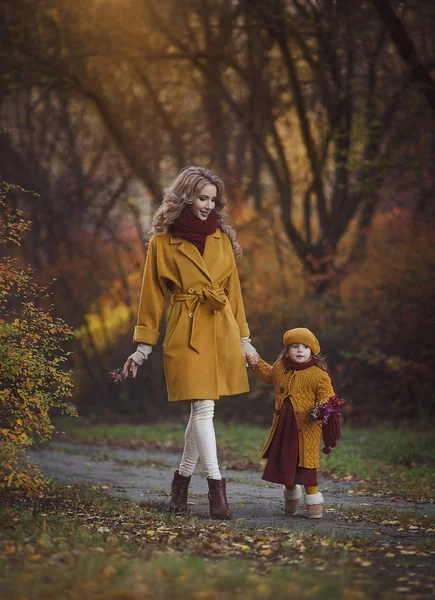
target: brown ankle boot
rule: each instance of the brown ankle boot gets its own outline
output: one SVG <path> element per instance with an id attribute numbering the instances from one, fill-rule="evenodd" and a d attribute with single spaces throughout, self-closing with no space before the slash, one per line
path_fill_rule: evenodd
<path id="1" fill-rule="evenodd" d="M 231 519 L 231 513 L 226 496 L 226 479 L 217 480 L 208 478 L 209 493 L 208 494 L 210 509 L 210 517 L 213 519 Z"/>
<path id="2" fill-rule="evenodd" d="M 191 477 L 187 477 L 180 475 L 178 469 L 174 474 L 173 480 L 171 486 L 171 499 L 169 507 L 171 511 L 176 513 L 183 512 L 187 512 L 188 508 L 187 505 L 188 489 Z"/>

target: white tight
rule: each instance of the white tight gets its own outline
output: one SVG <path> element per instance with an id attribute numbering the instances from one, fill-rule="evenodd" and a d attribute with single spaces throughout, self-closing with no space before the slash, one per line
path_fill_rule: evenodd
<path id="1" fill-rule="evenodd" d="M 215 402 L 212 400 L 197 400 L 191 402 L 191 412 L 185 433 L 185 442 L 183 454 L 180 465 L 179 470 L 180 475 L 187 477 L 191 476 L 195 469 L 196 464 L 199 457 L 208 479 L 222 479 L 218 464 L 215 431 L 213 426 L 214 406 Z"/>

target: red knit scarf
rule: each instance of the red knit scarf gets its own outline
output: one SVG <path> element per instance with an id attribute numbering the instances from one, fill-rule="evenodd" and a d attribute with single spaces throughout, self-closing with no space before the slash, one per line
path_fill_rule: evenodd
<path id="1" fill-rule="evenodd" d="M 284 356 L 282 359 L 284 365 L 286 369 L 295 370 L 303 370 L 313 366 L 315 366 L 315 362 L 312 358 L 306 362 L 302 363 L 296 363 L 291 360 L 289 356 Z"/>
<path id="2" fill-rule="evenodd" d="M 295 370 L 302 370 L 316 365 L 316 364 L 312 357 L 309 361 L 303 363 L 296 363 L 291 360 L 289 356 L 285 356 L 281 359 L 286 369 Z M 336 390 L 335 382 L 329 369 L 326 371 L 330 378 L 335 394 Z"/>
<path id="3" fill-rule="evenodd" d="M 183 238 L 192 243 L 198 248 L 199 252 L 203 255 L 205 245 L 206 237 L 211 234 L 215 233 L 217 226 L 217 213 L 213 210 L 204 222 L 192 214 L 188 208 L 185 208 L 171 226 L 171 231 L 173 235 Z"/>

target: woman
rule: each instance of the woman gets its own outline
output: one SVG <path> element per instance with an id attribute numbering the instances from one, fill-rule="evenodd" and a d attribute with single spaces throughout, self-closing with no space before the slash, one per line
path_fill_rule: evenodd
<path id="1" fill-rule="evenodd" d="M 136 376 L 138 366 L 147 358 L 159 337 L 159 326 L 168 295 L 169 299 L 166 334 L 163 343 L 165 374 L 169 401 L 191 401 L 191 412 L 185 435 L 185 446 L 179 469 L 175 472 L 171 488 L 171 508 L 175 513 L 187 511 L 187 496 L 190 480 L 199 457 L 206 473 L 209 487 L 210 517 L 220 519 L 230 519 L 231 515 L 226 496 L 226 483 L 219 470 L 215 434 L 213 425 L 214 403 L 221 396 L 233 395 L 249 391 L 244 354 L 256 352 L 250 341 L 234 254 L 241 256 L 241 251 L 234 230 L 226 224 L 222 211 L 226 204 L 223 182 L 211 170 L 193 166 L 182 169 L 177 177 L 164 191 L 163 200 L 154 217 L 144 274 L 134 341 L 139 344 L 137 351 L 128 358 L 123 368 L 123 378 L 128 377 L 129 372 Z"/>

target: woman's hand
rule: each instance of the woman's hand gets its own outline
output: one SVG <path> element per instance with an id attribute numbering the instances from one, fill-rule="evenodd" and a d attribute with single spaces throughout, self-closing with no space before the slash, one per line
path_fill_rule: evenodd
<path id="1" fill-rule="evenodd" d="M 251 369 L 255 370 L 256 367 L 258 363 L 258 354 L 250 353 L 249 353 L 245 355 L 246 360 L 248 364 Z"/>
<path id="2" fill-rule="evenodd" d="M 125 363 L 122 372 L 122 379 L 124 379 L 128 378 L 130 370 L 132 373 L 134 378 L 136 377 L 138 368 L 139 365 L 130 357 L 129 357 Z"/>
<path id="3" fill-rule="evenodd" d="M 142 343 L 138 345 L 136 352 L 129 356 L 127 360 L 124 365 L 122 372 L 122 378 L 124 379 L 128 378 L 130 372 L 132 372 L 133 378 L 135 378 L 137 374 L 138 366 L 142 365 L 144 360 L 147 360 L 149 355 L 152 350 L 152 345 Z"/>

